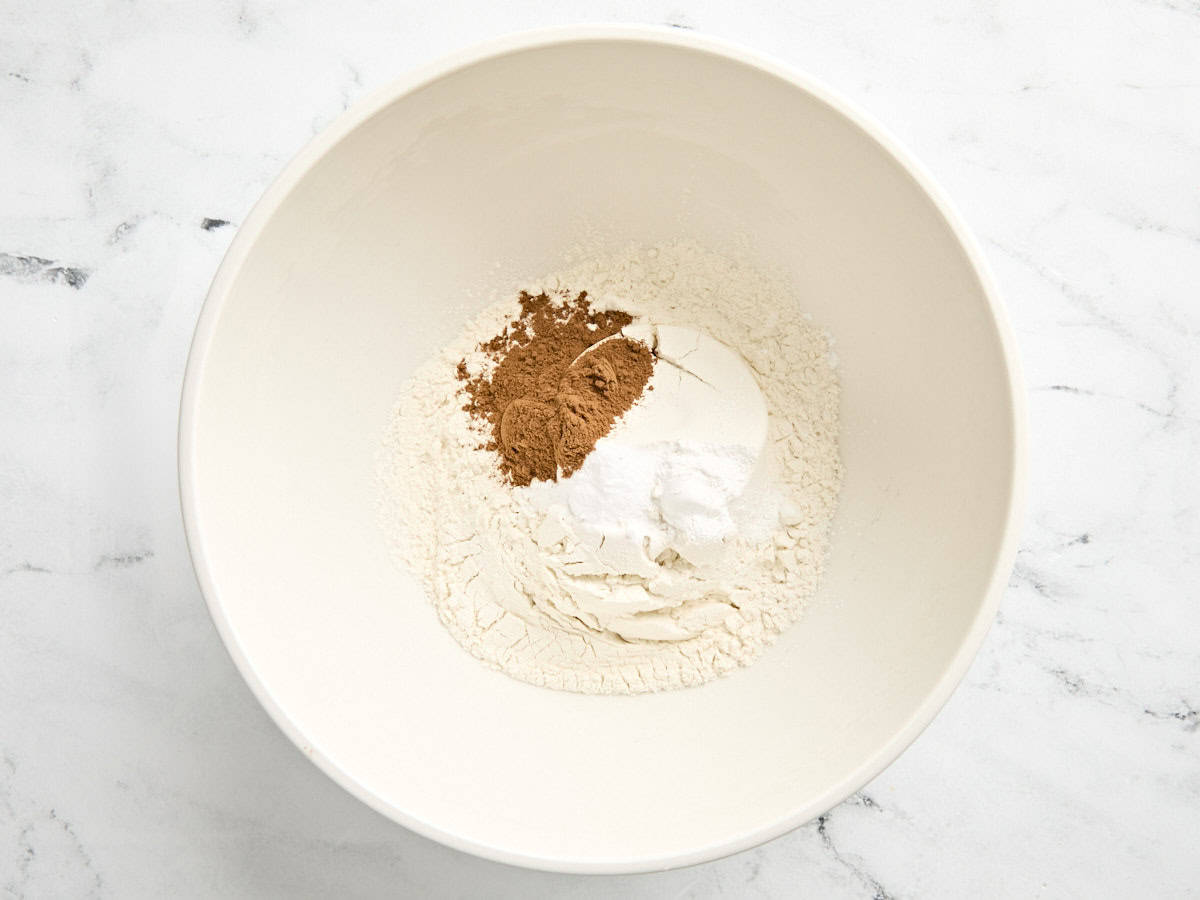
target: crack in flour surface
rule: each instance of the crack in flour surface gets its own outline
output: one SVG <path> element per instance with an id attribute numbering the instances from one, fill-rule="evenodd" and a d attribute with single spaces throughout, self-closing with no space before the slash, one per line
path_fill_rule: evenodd
<path id="1" fill-rule="evenodd" d="M 687 243 L 587 259 L 520 289 L 534 295 L 586 291 L 597 309 L 619 310 L 667 335 L 676 325 L 699 330 L 742 356 L 768 412 L 762 475 L 770 488 L 738 498 L 741 519 L 758 524 L 720 537 L 720 556 L 700 563 L 668 548 L 619 573 L 597 566 L 588 533 L 564 525 L 567 508 L 588 508 L 629 464 L 661 479 L 720 470 L 748 476 L 754 461 L 710 445 L 650 445 L 632 461 L 612 436 L 601 438 L 581 468 L 569 478 L 517 487 L 504 478 L 487 427 L 465 409 L 458 364 L 482 374 L 495 364 L 478 349 L 520 314 L 518 293 L 482 311 L 453 343 L 417 369 L 405 385 L 380 453 L 381 521 L 402 563 L 421 577 L 440 619 L 462 646 L 482 661 L 526 682 L 569 691 L 630 694 L 696 685 L 755 661 L 784 628 L 797 620 L 818 587 L 841 481 L 838 441 L 839 386 L 829 337 L 808 321 L 785 287 L 750 266 Z M 686 353 L 677 360 L 660 357 L 655 376 L 689 364 Z M 660 518 L 644 528 L 671 531 Z M 626 415 L 632 421 L 639 415 L 641 400 Z"/>

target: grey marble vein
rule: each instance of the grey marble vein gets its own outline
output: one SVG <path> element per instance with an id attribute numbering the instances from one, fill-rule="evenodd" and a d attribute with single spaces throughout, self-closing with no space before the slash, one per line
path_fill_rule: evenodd
<path id="1" fill-rule="evenodd" d="M 39 282 L 63 284 L 77 290 L 84 286 L 91 274 L 89 270 L 81 267 L 60 265 L 51 260 L 31 255 L 18 255 L 0 252 L 0 275 L 28 282 Z"/>

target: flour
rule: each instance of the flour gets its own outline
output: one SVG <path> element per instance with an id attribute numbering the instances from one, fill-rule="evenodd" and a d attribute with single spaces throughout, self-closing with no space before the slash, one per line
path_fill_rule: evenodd
<path id="1" fill-rule="evenodd" d="M 450 347 L 418 369 L 405 387 L 380 457 L 383 524 L 404 562 L 424 580 L 440 619 L 466 649 L 488 664 L 529 683 L 588 693 L 637 693 L 698 684 L 755 660 L 783 629 L 797 619 L 818 585 L 841 480 L 837 447 L 838 385 L 827 338 L 799 315 L 781 286 L 750 268 L 686 243 L 586 260 L 523 288 L 531 293 L 587 290 L 594 302 L 650 321 L 698 328 L 739 352 L 751 369 L 768 411 L 765 455 L 773 471 L 764 474 L 746 457 L 697 442 L 686 447 L 647 444 L 636 470 L 678 480 L 686 492 L 707 484 L 695 474 L 713 466 L 742 466 L 715 474 L 712 484 L 755 477 L 774 486 L 732 516 L 748 519 L 768 504 L 772 527 L 755 529 L 696 513 L 686 502 L 676 513 L 686 539 L 671 531 L 649 570 L 617 566 L 591 552 L 603 542 L 566 525 L 562 512 L 575 504 L 574 522 L 593 520 L 614 505 L 602 496 L 620 471 L 620 444 L 604 437 L 572 479 L 517 488 L 500 479 L 495 453 L 480 450 L 488 435 L 464 410 L 455 368 L 462 359 L 471 371 L 484 371 L 488 363 L 475 349 L 516 316 L 516 298 L 488 307 Z M 664 519 L 642 527 L 675 527 Z M 687 542 L 707 540 L 699 551 Z"/>

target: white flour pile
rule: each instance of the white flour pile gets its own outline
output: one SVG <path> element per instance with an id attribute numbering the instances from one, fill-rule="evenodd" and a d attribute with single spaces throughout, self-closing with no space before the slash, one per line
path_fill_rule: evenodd
<path id="1" fill-rule="evenodd" d="M 588 261 L 523 288 L 533 294 L 586 290 L 593 303 L 634 314 L 636 323 L 654 323 L 665 336 L 674 325 L 706 333 L 741 355 L 766 405 L 765 435 L 719 446 L 701 441 L 634 441 L 629 436 L 646 430 L 652 390 L 603 438 L 572 477 L 518 488 L 503 480 L 485 428 L 465 410 L 457 364 L 483 372 L 492 363 L 476 350 L 517 316 L 516 296 L 487 308 L 450 347 L 418 369 L 405 387 L 380 456 L 383 524 L 404 562 L 424 580 L 442 622 L 471 654 L 514 677 L 543 686 L 589 693 L 639 693 L 699 684 L 753 661 L 800 613 L 817 588 L 842 475 L 837 446 L 839 389 L 828 339 L 802 317 L 776 283 L 751 269 L 691 245 L 679 244 Z M 731 484 L 744 494 L 716 497 Z M 761 449 L 767 466 L 754 462 Z"/>

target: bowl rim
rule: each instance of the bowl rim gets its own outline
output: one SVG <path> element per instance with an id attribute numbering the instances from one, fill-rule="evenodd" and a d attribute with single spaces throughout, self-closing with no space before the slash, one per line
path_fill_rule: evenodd
<path id="1" fill-rule="evenodd" d="M 505 864 L 552 872 L 587 874 L 625 874 L 658 871 L 708 862 L 766 843 L 818 817 L 866 785 L 899 757 L 934 719 L 967 672 L 993 621 L 1015 560 L 1026 497 L 1028 469 L 1026 393 L 1013 333 L 985 255 L 958 211 L 926 169 L 887 128 L 860 107 L 797 68 L 728 40 L 673 27 L 635 24 L 575 24 L 509 33 L 470 45 L 415 68 L 365 95 L 313 138 L 287 164 L 248 213 L 220 263 L 199 314 L 185 368 L 178 421 L 178 484 L 186 543 L 200 589 L 220 637 L 241 676 L 277 726 L 314 763 L 337 784 L 371 808 L 416 833 L 466 853 Z M 196 467 L 195 412 L 210 345 L 231 287 L 262 230 L 297 183 L 339 141 L 386 106 L 434 81 L 483 62 L 533 49 L 580 42 L 630 42 L 665 45 L 715 55 L 769 74 L 815 97 L 855 125 L 892 157 L 933 203 L 964 252 L 980 284 L 997 331 L 1008 381 L 1011 414 L 1013 475 L 1004 530 L 983 601 L 959 647 L 934 686 L 904 724 L 861 765 L 810 802 L 731 839 L 670 854 L 614 858 L 546 856 L 483 843 L 437 827 L 378 797 L 311 743 L 274 698 L 236 638 L 213 583 L 196 505 Z"/>

